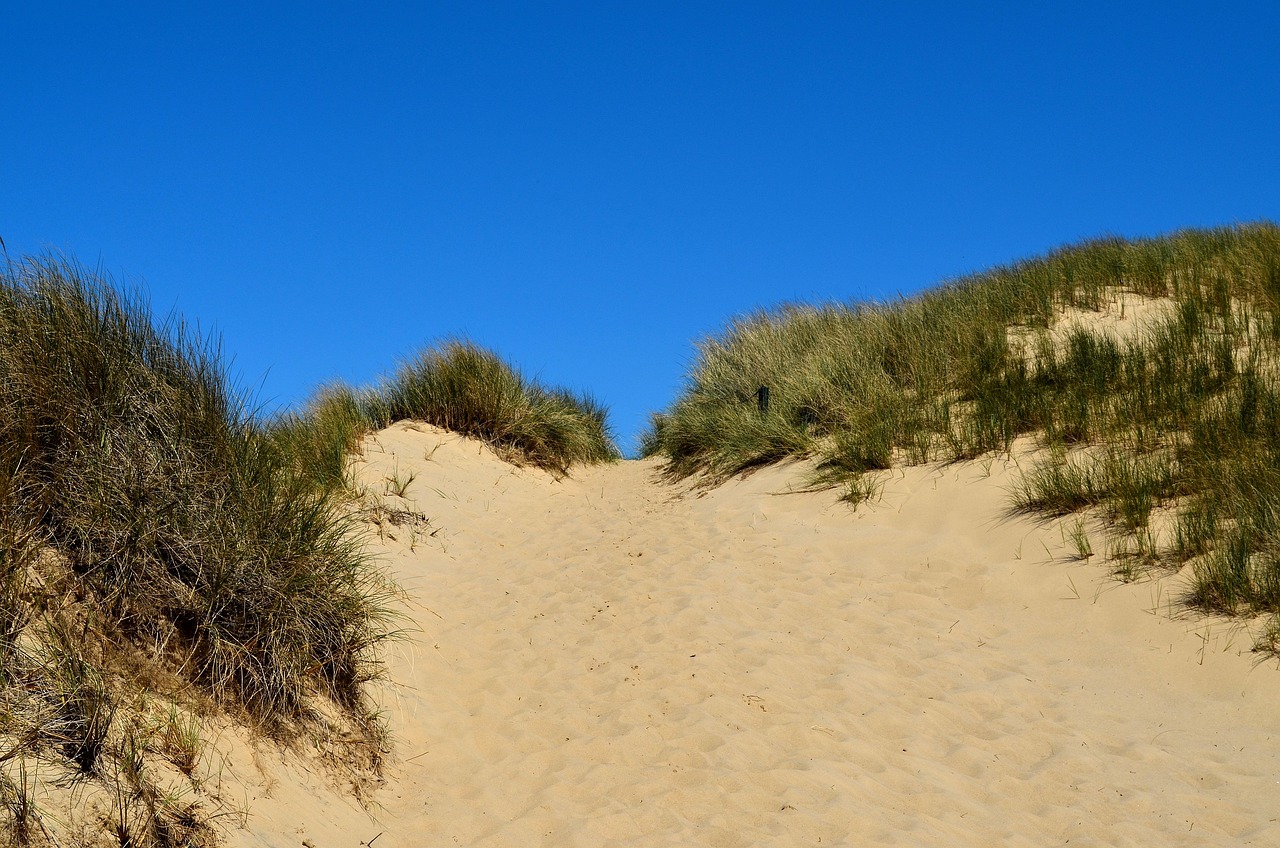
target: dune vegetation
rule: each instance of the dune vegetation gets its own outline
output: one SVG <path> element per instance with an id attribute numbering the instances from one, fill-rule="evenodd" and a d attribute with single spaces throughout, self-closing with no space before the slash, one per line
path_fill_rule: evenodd
<path id="1" fill-rule="evenodd" d="M 788 457 L 809 456 L 818 461 L 818 481 L 845 485 L 852 501 L 875 493 L 873 471 L 901 463 L 969 460 L 994 451 L 1009 451 L 1019 436 L 1034 436 L 1038 458 L 1011 495 L 1012 508 L 1052 515 L 1086 512 L 1111 531 L 1110 556 L 1122 575 L 1147 567 L 1194 567 L 1190 603 L 1210 611 L 1247 614 L 1280 611 L 1280 228 L 1268 222 L 1226 228 L 1183 231 L 1159 238 L 1094 240 L 957 280 L 899 302 L 784 307 L 733 321 L 724 331 L 702 342 L 684 392 L 644 437 L 644 453 L 665 456 L 672 476 L 704 474 L 716 479 Z M 1126 297 L 1163 301 L 1168 308 L 1131 334 L 1106 333 L 1086 321 L 1062 327 L 1066 312 L 1102 312 Z"/>
<path id="2" fill-rule="evenodd" d="M 399 420 L 417 420 L 484 441 L 506 459 L 565 475 L 576 465 L 617 460 L 604 408 L 591 397 L 528 380 L 499 356 L 467 341 L 449 341 L 418 353 L 373 387 L 327 386 L 299 410 L 264 417 L 229 379 L 219 348 L 175 318 L 157 322 L 141 298 L 60 256 L 10 261 L 0 274 L 0 816 L 16 844 L 31 844 L 45 831 L 25 763 L 107 790 L 120 845 L 208 844 L 195 801 L 160 791 L 151 776 L 159 759 L 190 778 L 201 755 L 200 723 L 213 711 L 281 740 L 342 737 L 361 750 L 354 767 L 377 773 L 386 733 L 365 685 L 380 675 L 380 648 L 395 632 L 397 589 L 365 554 L 360 497 L 347 470 L 364 437 Z M 896 465 L 963 461 L 1017 449 L 1025 471 L 1009 494 L 1009 509 L 1054 517 L 1078 514 L 1071 537 L 1081 558 L 1093 554 L 1086 525 L 1106 530 L 1108 560 L 1120 575 L 1186 567 L 1192 579 L 1186 602 L 1212 613 L 1280 615 L 1280 226 L 1257 223 L 1143 239 L 1101 238 L 957 280 L 898 302 L 787 306 L 741 318 L 701 343 L 684 392 L 643 437 L 643 454 L 665 457 L 668 475 L 718 480 L 785 458 L 812 458 L 817 486 L 840 486 L 853 503 L 874 497 L 883 471 Z M 1258 644 L 1280 653 L 1280 626 L 1272 626 Z"/>
<path id="3" fill-rule="evenodd" d="M 616 458 L 602 408 L 587 399 L 527 381 L 494 355 L 468 343 L 451 343 L 410 360 L 387 385 L 374 390 L 329 389 L 300 413 L 264 419 L 231 384 L 218 348 L 175 318 L 156 323 L 142 299 L 62 257 L 9 262 L 0 278 L 0 820 L 20 845 L 45 832 L 27 780 L 27 761 L 109 789 L 120 845 L 200 844 L 202 826 L 190 799 L 180 804 L 147 781 L 147 763 L 157 755 L 188 775 L 199 755 L 199 711 L 215 708 L 267 735 L 288 739 L 336 733 L 362 747 L 362 768 L 377 770 L 384 729 L 364 686 L 379 674 L 379 645 L 393 633 L 395 588 L 365 553 L 343 467 L 362 435 L 402 418 L 416 418 L 488 441 L 512 458 L 564 472 L 574 463 Z"/>
<path id="4" fill-rule="evenodd" d="M 325 489 L 346 487 L 346 458 L 353 452 L 362 436 L 401 420 L 420 421 L 485 442 L 514 464 L 526 464 L 566 475 L 573 465 L 615 461 L 620 457 L 607 424 L 607 409 L 590 397 L 559 388 L 549 388 L 528 379 L 495 354 L 467 341 L 453 340 L 423 351 L 406 361 L 393 376 L 374 388 L 358 389 L 333 384 L 319 391 L 301 412 L 285 416 L 272 425 L 270 435 L 293 460 L 297 476 Z"/>

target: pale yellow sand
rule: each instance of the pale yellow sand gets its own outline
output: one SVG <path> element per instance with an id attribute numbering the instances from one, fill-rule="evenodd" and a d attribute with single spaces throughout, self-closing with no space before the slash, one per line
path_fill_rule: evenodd
<path id="1" fill-rule="evenodd" d="M 369 440 L 358 472 L 371 491 L 385 492 L 384 477 L 416 475 L 402 503 L 426 513 L 431 527 L 401 526 L 373 544 L 407 592 L 412 631 L 391 653 L 388 685 L 381 690 L 396 743 L 378 808 L 366 813 L 298 759 L 261 755 L 261 774 L 234 762 L 250 813 L 244 830 L 224 822 L 233 845 L 395 846 L 1202 845 L 1280 845 L 1280 670 L 1249 653 L 1249 634 L 1221 620 L 1169 618 L 1178 580 L 1119 586 L 1099 564 L 1072 563 L 1059 527 L 1005 514 L 1011 462 L 910 468 L 888 475 L 883 502 L 853 511 L 826 493 L 781 494 L 802 481 L 800 466 L 775 467 L 703 494 L 657 481 L 652 461 L 581 470 L 568 481 L 506 465 L 476 444 L 427 428 L 398 425 Z"/>

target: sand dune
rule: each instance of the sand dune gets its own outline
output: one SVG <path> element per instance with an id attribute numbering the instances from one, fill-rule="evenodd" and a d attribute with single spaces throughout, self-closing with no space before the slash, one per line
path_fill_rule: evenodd
<path id="1" fill-rule="evenodd" d="M 828 493 L 788 493 L 803 483 L 803 466 L 777 466 L 707 492 L 660 481 L 653 461 L 577 470 L 571 480 L 511 467 L 477 444 L 424 426 L 398 425 L 367 440 L 359 478 L 391 508 L 421 511 L 430 523 L 388 525 L 370 542 L 405 589 L 409 633 L 391 652 L 382 698 L 395 742 L 386 782 L 368 812 L 300 760 L 261 756 L 257 772 L 236 763 L 250 815 L 227 839 L 242 845 L 393 846 L 1118 845 L 1280 845 L 1279 669 L 1258 663 L 1242 625 L 1178 614 L 1178 579 L 1118 585 L 1098 563 L 1073 563 L 1058 525 L 1007 514 L 1005 489 L 1016 470 L 1011 461 L 909 468 L 886 474 L 883 501 L 853 510 Z M 412 477 L 402 497 L 387 493 L 386 479 Z"/>

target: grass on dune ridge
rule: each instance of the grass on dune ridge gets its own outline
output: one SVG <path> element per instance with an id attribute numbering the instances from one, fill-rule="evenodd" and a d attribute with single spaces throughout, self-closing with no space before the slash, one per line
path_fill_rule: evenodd
<path id="1" fill-rule="evenodd" d="M 854 500 L 870 491 L 862 474 L 900 462 L 955 461 L 1009 449 L 1016 437 L 1033 433 L 1045 449 L 1043 462 L 1027 472 L 1012 494 L 1013 507 L 1056 516 L 1087 509 L 1111 529 L 1121 567 L 1194 565 L 1190 603 L 1213 611 L 1249 613 L 1280 611 L 1280 227 L 1263 222 L 1226 228 L 1182 231 L 1154 239 L 1097 239 L 958 280 L 899 302 L 806 307 L 790 306 L 740 319 L 701 345 L 685 391 L 644 437 L 644 452 L 666 456 L 672 475 L 708 474 L 717 479 L 788 456 L 814 456 L 826 481 L 845 481 Z M 1101 310 L 1122 293 L 1172 300 L 1168 314 L 1124 341 L 1081 324 L 1057 337 L 1049 329 L 1066 309 Z M 757 401 L 760 387 L 770 389 L 767 411 Z M 1011 344 L 1011 328 L 1030 343 Z"/>
<path id="2" fill-rule="evenodd" d="M 219 350 L 174 318 L 156 323 L 144 302 L 68 259 L 53 256 L 8 262 L 0 274 L 0 832 L 0 844 L 32 844 L 45 833 L 22 762 L 49 763 L 111 790 L 120 808 L 112 813 L 120 845 L 197 844 L 202 830 L 193 806 L 171 803 L 142 777 L 152 750 L 181 749 L 169 759 L 189 773 L 199 756 L 198 725 L 178 711 L 166 723 L 144 716 L 149 694 L 200 710 L 201 698 L 232 707 L 262 730 L 287 737 L 310 733 L 356 741 L 355 768 L 376 768 L 384 731 L 364 688 L 379 672 L 378 645 L 390 636 L 395 588 L 366 556 L 344 475 L 346 457 L 364 433 L 402 418 L 418 418 L 491 442 L 514 458 L 564 472 L 574 463 L 614 459 L 603 408 L 588 399 L 526 381 L 494 355 L 461 341 L 421 354 L 378 390 L 333 389 L 320 394 L 304 413 L 263 420 L 230 383 Z M 334 706 L 316 712 L 318 695 Z"/>
<path id="3" fill-rule="evenodd" d="M 346 459 L 366 434 L 401 420 L 421 421 L 488 443 L 508 460 L 566 474 L 573 465 L 616 461 L 620 457 L 607 424 L 607 409 L 588 396 L 557 388 L 549 388 L 526 378 L 497 355 L 468 341 L 454 340 L 426 350 L 407 360 L 393 376 L 375 388 L 353 389 L 344 385 L 329 386 L 318 392 L 301 412 L 288 415 L 273 424 L 271 435 L 294 460 L 297 475 L 324 488 L 340 488 L 346 485 Z"/>

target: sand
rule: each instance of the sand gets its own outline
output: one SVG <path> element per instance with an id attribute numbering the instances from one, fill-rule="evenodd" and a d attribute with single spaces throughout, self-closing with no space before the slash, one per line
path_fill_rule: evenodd
<path id="1" fill-rule="evenodd" d="M 249 846 L 395 846 L 1280 845 L 1280 668 L 1250 652 L 1251 636 L 1240 623 L 1188 616 L 1177 607 L 1180 577 L 1121 585 L 1099 561 L 1076 562 L 1059 523 L 1008 515 L 1006 489 L 1018 472 L 1012 459 L 886 472 L 883 501 L 852 509 L 828 492 L 798 493 L 807 469 L 799 463 L 773 467 L 709 491 L 661 482 L 658 463 L 640 460 L 576 471 L 571 480 L 508 465 L 474 442 L 419 425 L 398 425 L 368 439 L 356 472 L 387 507 L 420 511 L 430 523 L 387 525 L 369 543 L 405 590 L 406 634 L 388 653 L 388 678 L 378 689 L 394 739 L 384 785 L 366 810 L 303 756 L 260 750 L 255 767 L 231 761 L 248 816 L 223 823 L 228 844 Z M 387 479 L 412 477 L 402 497 L 387 493 Z"/>

